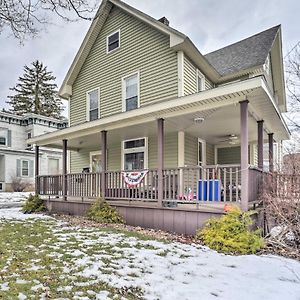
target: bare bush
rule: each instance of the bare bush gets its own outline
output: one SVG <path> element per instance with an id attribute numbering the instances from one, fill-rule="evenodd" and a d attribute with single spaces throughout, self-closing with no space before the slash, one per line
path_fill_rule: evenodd
<path id="1" fill-rule="evenodd" d="M 263 188 L 261 196 L 264 205 L 266 237 L 267 244 L 277 253 L 300 259 L 300 169 L 298 168 L 300 161 L 300 156 L 296 154 L 292 154 L 285 158 L 283 169 L 285 173 L 269 174 L 265 174 Z"/>
<path id="2" fill-rule="evenodd" d="M 15 176 L 11 178 L 11 186 L 13 191 L 16 192 L 22 192 L 30 188 L 31 187 L 31 183 L 29 181 L 25 180 L 20 177 Z"/>

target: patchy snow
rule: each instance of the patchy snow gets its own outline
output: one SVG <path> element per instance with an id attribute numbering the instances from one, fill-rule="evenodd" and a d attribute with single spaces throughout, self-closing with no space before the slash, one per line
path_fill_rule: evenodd
<path id="1" fill-rule="evenodd" d="M 51 238 L 44 239 L 38 250 L 40 255 L 47 256 L 51 259 L 50 267 L 55 269 L 55 263 L 64 263 L 59 278 L 63 284 L 56 290 L 72 293 L 75 289 L 72 299 L 115 299 L 108 290 L 94 291 L 91 286 L 103 283 L 118 289 L 130 289 L 139 288 L 143 292 L 145 299 L 154 300 L 192 300 L 196 299 L 245 300 L 275 300 L 279 299 L 300 300 L 300 262 L 293 260 L 271 255 L 259 256 L 254 255 L 244 256 L 233 256 L 221 254 L 199 245 L 189 245 L 178 243 L 165 243 L 153 240 L 143 240 L 120 233 L 112 233 L 94 228 L 69 227 L 60 222 L 50 222 L 46 218 L 41 221 L 46 223 L 49 231 L 54 237 L 55 242 L 51 242 Z M 16 209 L 0 210 L 0 218 L 11 219 L 12 216 L 21 222 L 28 223 L 27 217 L 41 218 L 41 215 L 23 215 Z M 33 268 L 37 271 L 45 269 L 40 259 L 31 259 L 32 264 L 27 267 L 27 271 Z M 31 290 L 41 296 L 44 288 L 42 283 L 33 280 Z M 0 286 L 0 290 L 9 290 L 9 285 L 4 282 Z M 29 244 L 24 250 L 36 251 Z M 88 292 L 84 293 L 77 289 L 81 287 Z M 26 299 L 21 292 L 18 299 Z M 18 278 L 18 283 L 25 283 L 22 278 Z"/>
<path id="2" fill-rule="evenodd" d="M 24 202 L 26 198 L 30 195 L 30 192 L 0 192 L 0 204 L 5 203 L 17 203 Z"/>
<path id="3" fill-rule="evenodd" d="M 20 208 L 5 208 L 1 209 L 0 207 L 0 219 L 8 219 L 23 220 L 40 218 L 44 219 L 47 218 L 51 218 L 51 217 L 43 215 L 44 214 L 24 214 Z"/>

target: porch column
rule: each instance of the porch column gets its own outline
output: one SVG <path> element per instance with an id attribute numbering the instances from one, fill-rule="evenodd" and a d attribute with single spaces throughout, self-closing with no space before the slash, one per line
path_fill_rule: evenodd
<path id="1" fill-rule="evenodd" d="M 262 170 L 263 168 L 263 126 L 264 122 L 265 121 L 261 120 L 257 122 L 257 133 L 258 139 L 257 137 L 258 143 L 257 147 L 258 153 L 258 168 Z"/>
<path id="2" fill-rule="evenodd" d="M 101 181 L 101 191 L 103 199 L 105 199 L 106 192 L 105 194 L 106 188 L 106 180 L 107 162 L 107 131 L 103 130 L 102 132 L 101 130 L 101 153 L 102 157 L 101 162 L 102 166 Z"/>
<path id="3" fill-rule="evenodd" d="M 63 184 L 63 190 L 62 192 L 63 200 L 67 201 L 67 140 L 65 139 L 61 142 L 63 142 L 62 166 Z"/>
<path id="4" fill-rule="evenodd" d="M 240 129 L 241 151 L 241 207 L 243 211 L 247 211 L 248 209 L 248 182 L 249 178 L 248 167 L 248 154 L 249 156 L 248 149 L 248 106 L 249 100 L 245 100 L 240 102 Z"/>
<path id="5" fill-rule="evenodd" d="M 274 145 L 273 147 L 274 139 L 274 135 L 273 133 L 269 133 L 268 135 L 269 147 L 269 172 L 273 172 L 274 170 L 274 160 L 273 156 L 274 150 L 273 151 Z"/>
<path id="6" fill-rule="evenodd" d="M 164 119 L 161 118 L 157 120 L 157 127 L 158 133 L 157 131 L 158 145 L 157 151 L 158 175 L 158 205 L 162 207 L 163 193 L 163 179 L 164 159 Z"/>
<path id="7" fill-rule="evenodd" d="M 35 194 L 38 195 L 39 193 L 39 178 L 38 180 L 39 172 L 39 147 L 37 144 L 35 147 Z"/>

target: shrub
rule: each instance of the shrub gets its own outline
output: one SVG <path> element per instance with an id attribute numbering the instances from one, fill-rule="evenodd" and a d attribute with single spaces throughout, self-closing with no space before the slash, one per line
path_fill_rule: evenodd
<path id="1" fill-rule="evenodd" d="M 11 176 L 11 186 L 13 191 L 16 192 L 23 192 L 25 190 L 30 188 L 31 187 L 31 183 L 25 180 L 24 180 L 20 177 L 13 176 L 12 178 Z"/>
<path id="2" fill-rule="evenodd" d="M 225 215 L 218 219 L 215 218 L 209 219 L 204 228 L 197 231 L 196 238 L 200 239 L 203 243 L 212 249 L 229 254 L 248 254 L 257 252 L 264 245 L 260 230 L 252 231 L 249 228 L 253 223 L 250 212 L 243 212 L 238 208 L 233 208 Z"/>
<path id="3" fill-rule="evenodd" d="M 22 211 L 25 213 L 29 213 L 46 211 L 46 207 L 44 205 L 43 200 L 38 196 L 40 195 L 34 195 L 30 194 L 26 200 L 22 208 Z"/>
<path id="4" fill-rule="evenodd" d="M 122 217 L 115 208 L 111 207 L 106 201 L 100 198 L 98 199 L 97 199 L 95 203 L 91 205 L 91 206 L 87 212 L 87 218 L 96 222 L 105 224 L 109 224 L 116 223 L 123 224 L 124 222 L 123 218 Z"/>

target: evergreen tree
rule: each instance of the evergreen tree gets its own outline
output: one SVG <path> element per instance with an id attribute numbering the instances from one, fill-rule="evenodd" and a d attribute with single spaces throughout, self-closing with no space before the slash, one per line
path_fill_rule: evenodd
<path id="1" fill-rule="evenodd" d="M 10 101 L 6 102 L 11 105 L 10 111 L 20 115 L 27 113 L 33 113 L 43 115 L 49 117 L 60 118 L 62 107 L 62 102 L 57 93 L 57 86 L 53 81 L 57 78 L 49 71 L 47 71 L 47 67 L 43 65 L 43 63 L 37 60 L 32 63 L 32 67 L 24 66 L 24 75 L 19 77 L 18 82 L 15 87 L 9 89 L 15 92 L 15 95 L 9 96 Z"/>

